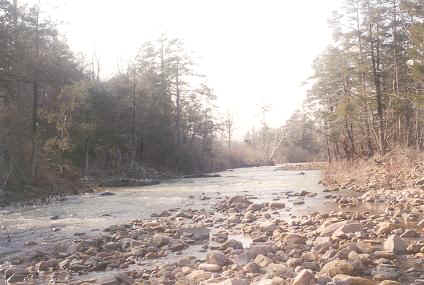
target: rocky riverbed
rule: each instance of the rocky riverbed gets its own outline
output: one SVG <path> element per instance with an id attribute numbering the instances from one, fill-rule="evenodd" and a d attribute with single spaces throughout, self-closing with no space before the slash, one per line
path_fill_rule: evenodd
<path id="1" fill-rule="evenodd" d="M 79 234 L 70 239 L 53 242 L 41 249 L 35 242 L 27 241 L 25 247 L 29 249 L 23 254 L 10 255 L 0 266 L 0 285 L 7 280 L 8 284 L 96 284 L 109 285 L 118 284 L 255 284 L 259 285 L 274 284 L 310 285 L 315 284 L 424 284 L 424 248 L 423 227 L 424 194 L 421 189 L 389 190 L 374 190 L 364 193 L 347 195 L 334 187 L 323 191 L 326 199 L 336 202 L 339 207 L 331 211 L 316 212 L 299 216 L 287 215 L 288 207 L 301 207 L 305 200 L 318 194 L 304 191 L 289 194 L 297 198 L 289 206 L 286 195 L 277 195 L 268 201 L 261 200 L 259 195 L 246 194 L 229 196 L 222 195 L 213 199 L 207 195 L 202 196 L 203 201 L 210 201 L 212 207 L 208 209 L 190 207 L 162 210 L 146 218 L 108 227 L 99 235 Z"/>

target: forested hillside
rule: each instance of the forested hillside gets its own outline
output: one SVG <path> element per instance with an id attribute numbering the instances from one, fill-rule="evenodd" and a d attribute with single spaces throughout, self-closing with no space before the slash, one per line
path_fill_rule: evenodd
<path id="1" fill-rule="evenodd" d="M 329 21 L 333 36 L 333 43 L 313 62 L 313 74 L 305 83 L 309 88 L 303 108 L 293 114 L 289 120 L 278 129 L 269 129 L 265 124 L 261 129 L 247 133 L 247 140 L 263 147 L 270 158 L 283 162 L 297 162 L 301 161 L 353 159 L 382 155 L 398 146 L 422 150 L 424 142 L 424 2 L 417 0 L 346 0 L 341 3 L 342 8 L 335 11 Z"/>
<path id="2" fill-rule="evenodd" d="M 195 63 L 185 49 L 181 40 L 158 35 L 158 39 L 144 44 L 130 64 L 107 80 L 101 77 L 102 67 L 96 59 L 88 60 L 76 57 L 63 39 L 54 23 L 41 16 L 39 8 L 27 6 L 16 1 L 0 0 L 0 188 L 25 191 L 24 185 L 33 185 L 59 192 L 65 180 L 75 182 L 85 176 L 114 175 L 144 177 L 146 166 L 178 174 L 211 171 L 244 165 L 247 161 L 240 150 L 233 152 L 218 139 L 224 132 L 225 124 L 219 117 L 214 101 L 216 97 L 205 76 L 198 74 Z"/>
<path id="3" fill-rule="evenodd" d="M 330 22 L 334 36 L 334 43 L 314 61 L 314 76 L 308 81 L 311 85 L 305 107 L 314 118 L 317 125 L 322 132 L 329 161 L 343 158 L 352 159 L 360 157 L 369 157 L 375 154 L 383 154 L 397 146 L 411 147 L 422 151 L 424 140 L 424 3 L 419 0 L 346 0 L 342 10 L 335 12 Z"/>

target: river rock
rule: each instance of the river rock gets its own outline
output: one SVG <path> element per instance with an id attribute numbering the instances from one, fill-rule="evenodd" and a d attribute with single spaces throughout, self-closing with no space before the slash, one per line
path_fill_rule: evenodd
<path id="1" fill-rule="evenodd" d="M 46 261 L 42 261 L 36 264 L 36 268 L 37 272 L 46 271 L 47 271 L 51 268 L 56 268 L 58 265 L 58 261 L 54 259 Z"/>
<path id="2" fill-rule="evenodd" d="M 189 267 L 194 265 L 196 258 L 193 256 L 186 256 L 177 261 L 178 266 L 183 267 Z"/>
<path id="3" fill-rule="evenodd" d="M 180 240 L 171 240 L 171 241 L 168 246 L 169 246 L 169 249 L 174 252 L 179 251 L 180 251 L 186 248 L 188 246 L 185 243 Z"/>
<path id="4" fill-rule="evenodd" d="M 420 235 L 416 231 L 411 229 L 406 229 L 404 233 L 399 237 L 404 238 L 418 238 Z"/>
<path id="5" fill-rule="evenodd" d="M 100 196 L 112 196 L 117 195 L 115 193 L 111 192 L 103 192 L 98 195 Z"/>
<path id="6" fill-rule="evenodd" d="M 226 220 L 230 223 L 232 223 L 236 224 L 240 223 L 241 220 L 239 215 L 237 214 L 233 214 Z"/>
<path id="7" fill-rule="evenodd" d="M 104 244 L 103 248 L 107 251 L 112 251 L 119 250 L 121 247 L 120 243 L 116 242 L 109 242 L 105 244 Z"/>
<path id="8" fill-rule="evenodd" d="M 223 243 L 227 241 L 228 239 L 228 233 L 224 231 L 220 232 L 218 232 L 214 234 L 213 233 L 212 240 L 213 241 L 220 243 Z"/>
<path id="9" fill-rule="evenodd" d="M 281 209 L 285 208 L 285 204 L 281 202 L 272 202 L 269 204 L 271 209 Z"/>
<path id="10" fill-rule="evenodd" d="M 220 266 L 216 264 L 212 264 L 204 263 L 199 265 L 199 269 L 204 271 L 211 272 L 220 272 L 221 270 L 221 266 Z"/>
<path id="11" fill-rule="evenodd" d="M 171 213 L 169 211 L 166 210 L 162 211 L 162 212 L 158 214 L 156 213 L 152 213 L 151 217 L 170 217 L 171 215 Z"/>
<path id="12" fill-rule="evenodd" d="M 300 271 L 294 280 L 292 284 L 293 285 L 314 285 L 316 284 L 316 280 L 314 275 L 311 270 L 303 269 L 305 270 Z"/>
<path id="13" fill-rule="evenodd" d="M 265 206 L 265 204 L 261 203 L 260 204 L 254 203 L 255 204 L 251 204 L 247 209 L 247 211 L 255 211 L 262 210 Z"/>
<path id="14" fill-rule="evenodd" d="M 254 262 L 260 266 L 262 267 L 266 267 L 268 264 L 272 263 L 272 259 L 271 259 L 268 257 L 261 254 L 256 257 Z"/>
<path id="15" fill-rule="evenodd" d="M 320 227 L 318 230 L 319 231 L 321 236 L 330 236 L 336 231 L 347 223 L 347 221 L 340 221 L 342 222 L 337 222 L 333 223 L 329 222 L 326 222 L 322 225 Z"/>
<path id="16" fill-rule="evenodd" d="M 226 280 L 215 284 L 218 285 L 249 285 L 249 281 L 245 279 L 228 279 Z"/>
<path id="17" fill-rule="evenodd" d="M 134 284 L 134 282 L 126 273 L 122 272 L 115 274 L 115 279 L 118 280 L 120 285 L 130 285 Z"/>
<path id="18" fill-rule="evenodd" d="M 282 264 L 270 263 L 266 268 L 266 272 L 272 277 L 281 277 L 285 279 L 292 278 L 293 276 L 293 270 L 288 267 L 284 264 Z"/>
<path id="19" fill-rule="evenodd" d="M 265 278 L 267 279 L 262 279 L 254 283 L 251 284 L 255 285 L 274 285 L 273 283 L 273 279 Z M 280 284 L 275 284 L 278 285 Z"/>
<path id="20" fill-rule="evenodd" d="M 332 243 L 330 237 L 320 237 L 316 238 L 313 244 L 314 247 L 313 248 L 314 251 L 319 253 L 323 253 L 329 249 L 331 247 Z"/>
<path id="21" fill-rule="evenodd" d="M 161 247 L 170 243 L 171 239 L 167 236 L 162 234 L 155 234 L 152 241 L 153 245 L 157 247 Z"/>
<path id="22" fill-rule="evenodd" d="M 389 234 L 395 227 L 396 229 L 396 225 L 390 222 L 385 221 L 387 222 L 382 222 L 377 225 L 376 235 L 384 235 Z"/>
<path id="23" fill-rule="evenodd" d="M 353 271 L 353 266 L 345 261 L 336 259 L 324 265 L 320 272 L 322 274 L 329 275 L 330 277 L 334 277 L 335 275 L 342 274 L 350 275 Z"/>
<path id="24" fill-rule="evenodd" d="M 119 280 L 112 276 L 104 276 L 106 277 L 102 277 L 96 281 L 97 284 L 102 285 L 119 285 L 121 284 Z M 85 284 L 85 283 L 86 282 L 82 283 Z"/>
<path id="25" fill-rule="evenodd" d="M 202 281 L 209 279 L 212 275 L 210 272 L 208 272 L 201 270 L 196 270 L 194 271 L 193 271 L 188 275 L 186 279 L 191 283 L 188 284 L 198 284 Z"/>
<path id="26" fill-rule="evenodd" d="M 350 233 L 360 232 L 362 231 L 362 227 L 360 223 L 348 223 L 341 225 L 332 235 L 333 239 L 338 237 L 343 236 Z"/>
<path id="27" fill-rule="evenodd" d="M 374 275 L 374 279 L 382 281 L 383 280 L 396 280 L 400 275 L 400 273 L 397 267 L 394 266 L 389 264 L 379 264 L 376 269 Z"/>
<path id="28" fill-rule="evenodd" d="M 265 233 L 271 233 L 275 230 L 277 229 L 277 225 L 272 221 L 265 221 L 259 225 L 261 231 Z"/>
<path id="29" fill-rule="evenodd" d="M 365 254 L 367 254 L 372 253 L 376 251 L 376 247 L 372 244 L 370 242 L 360 241 L 356 243 L 356 246 L 359 252 Z"/>
<path id="30" fill-rule="evenodd" d="M 6 284 L 11 284 L 24 281 L 24 280 L 27 276 L 28 275 L 28 271 L 24 269 L 15 269 L 8 279 L 7 277 Z"/>
<path id="31" fill-rule="evenodd" d="M 251 223 L 257 220 L 257 219 L 256 215 L 252 212 L 246 212 L 243 218 L 243 222 L 247 223 Z"/>
<path id="32" fill-rule="evenodd" d="M 188 236 L 190 236 L 193 240 L 197 241 L 201 242 L 199 241 L 209 240 L 210 235 L 210 231 L 207 227 L 199 226 L 196 226 L 192 227 L 184 228 L 180 230 L 181 234 Z"/>
<path id="33" fill-rule="evenodd" d="M 224 249 L 230 248 L 237 249 L 243 249 L 243 244 L 239 241 L 232 239 L 231 239 L 227 241 L 222 245 L 223 250 Z"/>
<path id="34" fill-rule="evenodd" d="M 223 253 L 217 251 L 213 251 L 208 253 L 206 259 L 208 264 L 215 264 L 220 266 L 224 266 L 232 263 L 231 262 Z"/>
<path id="35" fill-rule="evenodd" d="M 401 254 L 406 252 L 407 245 L 405 241 L 397 235 L 390 235 L 384 243 L 384 249 L 389 252 L 396 254 Z"/>
<path id="36" fill-rule="evenodd" d="M 253 262 L 246 264 L 243 268 L 244 271 L 248 273 L 257 273 L 261 272 L 261 270 L 260 266 Z"/>
<path id="37" fill-rule="evenodd" d="M 305 242 L 305 237 L 301 235 L 293 233 L 288 233 L 284 238 L 283 240 L 285 244 L 290 246 L 291 245 L 295 245 L 304 244 Z"/>
<path id="38" fill-rule="evenodd" d="M 229 203 L 231 206 L 240 210 L 248 208 L 252 202 L 250 202 L 246 196 L 239 195 L 237 196 L 232 196 L 234 197 L 230 198 Z"/>
<path id="39" fill-rule="evenodd" d="M 181 210 L 177 212 L 176 212 L 174 216 L 178 218 L 184 218 L 191 219 L 193 216 L 194 215 L 190 212 L 186 210 Z"/>
<path id="40" fill-rule="evenodd" d="M 289 258 L 286 263 L 288 266 L 294 268 L 302 264 L 303 263 L 303 259 L 301 258 Z"/>
<path id="41" fill-rule="evenodd" d="M 375 281 L 371 280 L 360 277 L 356 277 L 342 274 L 337 274 L 333 279 L 336 285 L 375 285 L 378 283 Z"/>
<path id="42" fill-rule="evenodd" d="M 272 245 L 265 243 L 252 243 L 250 247 L 246 249 L 246 255 L 247 255 L 249 259 L 253 259 L 257 257 L 258 255 L 263 254 L 261 255 L 266 255 L 271 252 L 273 252 L 273 248 Z"/>

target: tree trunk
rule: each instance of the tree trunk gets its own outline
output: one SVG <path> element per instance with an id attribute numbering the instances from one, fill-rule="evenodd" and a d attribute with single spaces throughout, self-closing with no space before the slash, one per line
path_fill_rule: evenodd
<path id="1" fill-rule="evenodd" d="M 177 142 L 177 147 L 180 148 L 181 144 L 181 125 L 180 127 L 181 117 L 180 91 L 179 72 L 179 61 L 177 61 L 176 76 L 176 103 L 177 113 L 176 122 Z"/>
<path id="2" fill-rule="evenodd" d="M 383 156 L 385 152 L 385 135 L 383 107 L 382 96 L 381 84 L 380 75 L 380 52 L 378 31 L 378 24 L 377 27 L 376 45 L 374 42 L 373 34 L 372 30 L 373 28 L 371 23 L 369 29 L 371 44 L 371 53 L 372 67 L 376 92 L 377 109 L 379 120 L 379 128 L 380 152 Z"/>
<path id="3" fill-rule="evenodd" d="M 419 151 L 420 147 L 419 146 L 419 112 L 418 105 L 416 102 L 415 122 L 415 140 L 416 140 L 415 142 L 416 146 L 415 146 L 417 151 Z"/>
<path id="4" fill-rule="evenodd" d="M 87 176 L 88 175 L 89 163 L 89 137 L 87 137 L 85 143 L 85 161 L 84 172 L 83 176 Z"/>
<path id="5" fill-rule="evenodd" d="M 356 18 L 357 32 L 357 36 L 359 47 L 359 73 L 361 84 L 361 93 L 363 100 L 365 100 L 367 116 L 366 123 L 365 121 L 366 127 L 368 151 L 368 156 L 371 157 L 374 152 L 372 145 L 371 133 L 370 126 L 371 125 L 370 118 L 370 114 L 367 95 L 366 80 L 366 74 L 364 70 L 363 71 L 364 59 L 363 46 L 360 25 L 360 15 L 359 6 L 360 4 L 358 0 L 356 3 Z"/>
<path id="6" fill-rule="evenodd" d="M 137 109 L 136 98 L 136 71 L 134 67 L 133 74 L 133 83 L 130 89 L 132 92 L 131 91 L 132 103 L 132 131 L 131 129 L 132 135 L 132 151 L 131 164 L 131 168 L 133 168 L 135 163 L 137 152 L 137 146 L 136 125 L 136 113 Z"/>
<path id="7" fill-rule="evenodd" d="M 37 67 L 39 54 L 39 9 L 37 12 L 36 22 L 35 41 L 35 62 L 33 78 L 33 88 L 32 125 L 32 143 L 31 166 L 31 175 L 33 182 L 37 175 L 37 170 L 38 148 L 38 100 L 39 96 L 38 73 Z"/>

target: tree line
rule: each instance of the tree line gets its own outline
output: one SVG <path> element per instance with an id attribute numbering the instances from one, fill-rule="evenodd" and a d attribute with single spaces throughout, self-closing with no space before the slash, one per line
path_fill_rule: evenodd
<path id="1" fill-rule="evenodd" d="M 304 82 L 308 87 L 307 96 L 302 109 L 296 112 L 279 128 L 269 128 L 264 122 L 259 129 L 250 131 L 246 136 L 246 141 L 261 152 L 266 159 L 282 162 L 297 162 L 329 159 L 329 161 L 344 159 L 352 160 L 363 157 L 371 157 L 376 154 L 382 155 L 396 147 L 411 147 L 422 151 L 424 143 L 424 3 L 419 0 L 344 0 L 341 9 L 335 11 L 329 21 L 329 25 L 333 33 L 333 43 L 313 62 L 313 75 Z"/>
<path id="2" fill-rule="evenodd" d="M 424 3 L 420 0 L 345 0 L 343 8 L 333 14 L 330 23 L 335 41 L 313 62 L 314 74 L 308 81 L 310 87 L 305 105 L 307 112 L 315 120 L 316 130 L 322 136 L 328 159 L 332 160 L 344 158 L 353 159 L 360 157 L 370 157 L 375 154 L 383 155 L 395 146 L 412 147 L 422 151 L 424 139 Z"/>
<path id="3" fill-rule="evenodd" d="M 196 64 L 186 51 L 182 41 L 162 35 L 157 40 L 145 42 L 128 66 L 107 80 L 100 78 L 101 66 L 97 60 L 88 61 L 77 57 L 62 38 L 55 24 L 41 16 L 39 7 L 26 6 L 16 1 L 0 0 L 0 178 L 1 188 L 21 189 L 22 185 L 55 185 L 62 179 L 74 180 L 88 175 L 122 175 L 142 177 L 146 166 L 173 171 L 175 173 L 186 173 L 210 171 L 239 166 L 245 163 L 241 157 L 235 158 L 231 149 L 231 125 L 219 118 L 215 102 L 216 96 L 213 90 L 207 83 L 207 78 L 196 71 Z M 230 133 L 228 147 L 220 142 L 219 135 L 223 133 L 226 126 Z"/>

